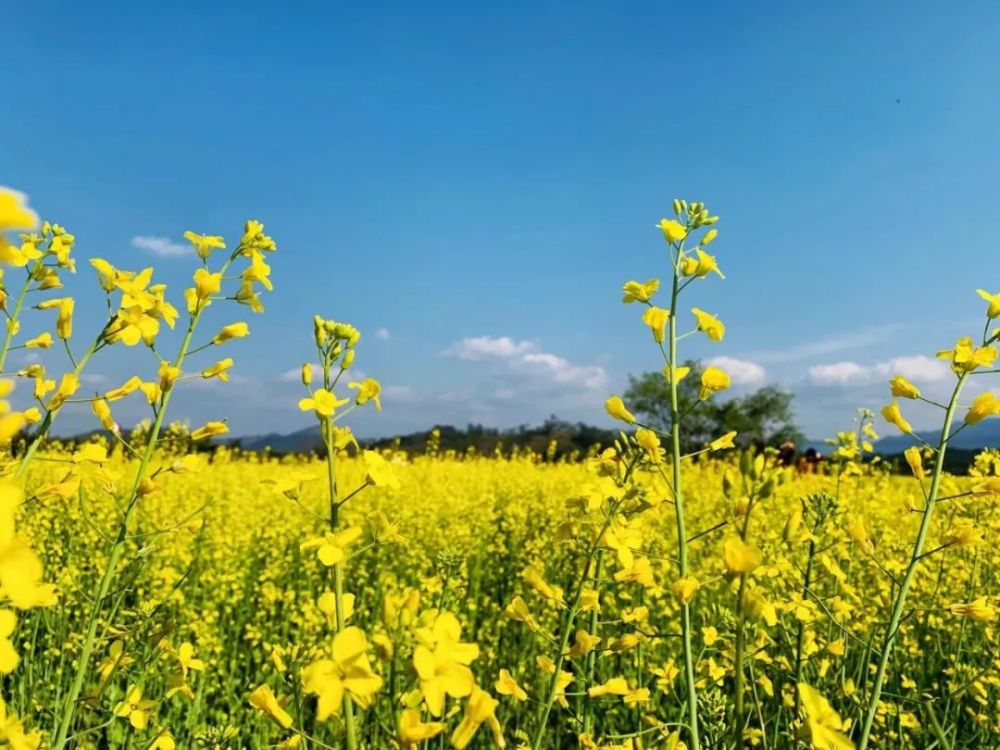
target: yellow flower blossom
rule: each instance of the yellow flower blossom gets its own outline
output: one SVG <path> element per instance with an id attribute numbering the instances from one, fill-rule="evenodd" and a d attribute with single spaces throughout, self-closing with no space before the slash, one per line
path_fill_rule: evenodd
<path id="1" fill-rule="evenodd" d="M 902 375 L 896 375 L 890 380 L 891 394 L 894 398 L 899 398 L 918 399 L 921 395 L 921 391 Z"/>
<path id="2" fill-rule="evenodd" d="M 120 718 L 126 718 L 134 729 L 141 730 L 146 728 L 152 708 L 156 707 L 156 701 L 143 698 L 143 688 L 137 685 L 130 688 L 125 699 L 117 704 L 114 710 L 114 716 Z"/>
<path id="3" fill-rule="evenodd" d="M 707 400 L 717 393 L 725 390 L 729 388 L 731 383 L 729 375 L 721 369 L 710 365 L 703 372 L 701 378 L 701 388 L 699 394 L 699 400 Z"/>
<path id="4" fill-rule="evenodd" d="M 708 451 L 715 451 L 734 448 L 735 444 L 734 441 L 738 433 L 735 431 L 730 431 L 708 443 Z"/>
<path id="5" fill-rule="evenodd" d="M 988 303 L 987 316 L 990 319 L 1000 317 L 1000 293 L 992 294 L 982 289 L 978 289 L 977 294 Z"/>
<path id="6" fill-rule="evenodd" d="M 317 549 L 317 557 L 322 564 L 328 567 L 335 565 L 343 561 L 347 555 L 347 549 L 362 536 L 363 530 L 359 527 L 346 527 L 335 532 L 329 532 L 321 537 L 316 537 L 306 541 L 301 546 L 302 550 Z"/>
<path id="7" fill-rule="evenodd" d="M 657 226 L 661 230 L 666 241 L 672 244 L 679 242 L 687 236 L 687 230 L 685 226 L 676 220 L 668 219 L 662 219 Z"/>
<path id="8" fill-rule="evenodd" d="M 203 268 L 198 268 L 195 272 L 193 278 L 196 294 L 199 300 L 204 301 L 219 293 L 221 289 L 222 273 L 212 273 Z"/>
<path id="9" fill-rule="evenodd" d="M 676 599 L 683 604 L 689 604 L 693 599 L 695 593 L 699 587 L 699 581 L 692 577 L 686 577 L 678 580 L 672 585 L 672 591 Z"/>
<path id="10" fill-rule="evenodd" d="M 498 694 L 511 696 L 517 701 L 523 701 L 527 700 L 527 693 L 517 682 L 507 669 L 501 669 L 498 678 L 494 687 Z"/>
<path id="11" fill-rule="evenodd" d="M 846 727 L 845 723 L 820 693 L 805 683 L 799 683 L 798 688 L 802 709 L 806 719 L 800 727 L 800 736 L 816 750 L 853 750 L 855 744 L 842 732 Z"/>
<path id="12" fill-rule="evenodd" d="M 400 713 L 398 732 L 398 737 L 402 744 L 407 747 L 413 746 L 438 735 L 446 728 L 446 724 L 442 722 L 421 722 L 421 712 L 417 709 L 406 709 Z"/>
<path id="13" fill-rule="evenodd" d="M 301 399 L 298 404 L 300 411 L 314 411 L 317 417 L 321 419 L 325 419 L 333 416 L 337 408 L 347 403 L 348 399 L 338 399 L 334 394 L 327 390 L 322 388 L 314 391 L 311 397 Z"/>
<path id="14" fill-rule="evenodd" d="M 668 310 L 654 306 L 650 306 L 644 312 L 642 316 L 642 322 L 651 330 L 654 340 L 658 343 L 662 343 L 665 339 L 666 328 L 670 314 Z"/>
<path id="15" fill-rule="evenodd" d="M 965 416 L 964 420 L 966 424 L 976 424 L 988 417 L 1000 414 L 1000 400 L 994 393 L 987 391 L 975 397 Z"/>
<path id="16" fill-rule="evenodd" d="M 376 411 L 381 411 L 382 407 L 380 398 L 381 386 L 377 380 L 370 378 L 366 378 L 361 382 L 348 382 L 348 388 L 357 390 L 355 401 L 359 406 L 371 401 L 375 404 Z"/>
<path id="17" fill-rule="evenodd" d="M 195 430 L 191 434 L 191 440 L 195 441 L 223 435 L 228 433 L 229 429 L 227 424 L 222 421 L 210 421 Z"/>
<path id="18" fill-rule="evenodd" d="M 753 546 L 746 543 L 737 536 L 731 536 L 724 542 L 723 558 L 726 570 L 729 575 L 741 575 L 751 572 L 759 566 L 762 558 L 760 550 Z"/>
<path id="19" fill-rule="evenodd" d="M 633 425 L 636 421 L 635 416 L 627 409 L 622 399 L 618 396 L 611 396 L 605 403 L 605 408 L 608 414 L 613 418 Z"/>
<path id="20" fill-rule="evenodd" d="M 912 426 L 902 415 L 897 401 L 893 400 L 892 402 L 881 409 L 881 414 L 886 421 L 896 426 L 899 430 L 905 434 L 912 434 Z"/>
<path id="21" fill-rule="evenodd" d="M 723 340 L 725 333 L 725 326 L 720 319 L 698 308 L 692 308 L 691 312 L 695 316 L 697 330 L 703 332 L 711 341 L 718 342 Z"/>
<path id="22" fill-rule="evenodd" d="M 975 346 L 970 337 L 963 337 L 957 341 L 955 347 L 951 350 L 942 350 L 937 353 L 937 357 L 951 361 L 952 370 L 959 374 L 971 372 L 980 367 L 991 367 L 997 358 L 998 352 L 994 346 Z"/>
<path id="23" fill-rule="evenodd" d="M 473 688 L 466 705 L 465 712 L 462 719 L 453 732 L 451 738 L 452 747 L 458 750 L 466 748 L 473 738 L 480 725 L 486 722 L 492 733 L 494 746 L 500 748 L 506 747 L 501 726 L 495 715 L 495 710 L 499 702 L 486 692 L 477 686 Z"/>
<path id="24" fill-rule="evenodd" d="M 250 695 L 249 702 L 253 707 L 267 716 L 279 726 L 284 729 L 290 728 L 294 722 L 293 718 L 283 707 L 268 685 L 260 685 Z"/>
<path id="25" fill-rule="evenodd" d="M 603 683 L 598 685 L 594 685 L 588 688 L 587 692 L 590 697 L 595 698 L 610 695 L 624 696 L 628 694 L 630 690 L 627 680 L 623 677 L 612 677 Z"/>
<path id="26" fill-rule="evenodd" d="M 209 235 L 201 235 L 189 230 L 183 235 L 192 245 L 197 255 L 204 260 L 207 260 L 216 249 L 225 249 L 226 245 L 224 240 L 221 236 Z"/>
<path id="27" fill-rule="evenodd" d="M 364 632 L 358 627 L 350 626 L 337 633 L 333 639 L 330 658 L 319 659 L 304 668 L 302 674 L 303 688 L 307 694 L 316 695 L 318 699 L 316 713 L 317 719 L 321 721 L 340 711 L 345 696 L 361 708 L 368 708 L 382 685 L 382 678 L 373 672 L 367 655 L 368 645 Z"/>
<path id="28" fill-rule="evenodd" d="M 33 230 L 38 223 L 38 216 L 28 205 L 27 196 L 23 193 L 8 188 L 0 187 L 0 232 L 15 230 Z"/>
<path id="29" fill-rule="evenodd" d="M 947 609 L 950 613 L 979 622 L 991 622 L 997 619 L 997 611 L 988 601 L 983 595 L 970 602 L 950 604 Z"/>
<path id="30" fill-rule="evenodd" d="M 629 281 L 624 284 L 622 289 L 623 295 L 623 303 L 628 304 L 635 302 L 647 303 L 659 289 L 660 283 L 660 279 L 652 278 L 645 282 Z"/>
<path id="31" fill-rule="evenodd" d="M 682 262 L 681 267 L 681 271 L 684 276 L 703 278 L 709 274 L 714 272 L 721 278 L 725 278 L 718 265 L 715 257 L 705 252 L 701 248 L 696 248 L 696 257 L 685 257 Z"/>
<path id="32" fill-rule="evenodd" d="M 43 333 L 33 338 L 29 339 L 24 342 L 24 347 L 29 349 L 38 348 L 49 349 L 53 343 L 53 338 L 51 334 L 47 332 L 43 332 Z"/>
<path id="33" fill-rule="evenodd" d="M 237 322 L 223 327 L 211 340 L 212 344 L 217 345 L 232 339 L 244 338 L 249 335 L 249 327 L 247 323 L 243 322 Z"/>
<path id="34" fill-rule="evenodd" d="M 910 468 L 913 474 L 916 478 L 921 480 L 925 478 L 925 472 L 923 466 L 923 461 L 920 449 L 915 446 L 911 446 L 904 451 L 904 457 Z"/>
<path id="35" fill-rule="evenodd" d="M 456 698 L 469 697 L 475 686 L 475 680 L 468 665 L 480 655 L 477 644 L 461 643 L 461 625 L 452 613 L 444 612 L 437 616 L 432 627 L 423 629 L 418 636 L 418 644 L 413 651 L 413 664 L 420 681 L 420 691 L 432 716 L 439 717 L 442 713 L 446 695 Z"/>

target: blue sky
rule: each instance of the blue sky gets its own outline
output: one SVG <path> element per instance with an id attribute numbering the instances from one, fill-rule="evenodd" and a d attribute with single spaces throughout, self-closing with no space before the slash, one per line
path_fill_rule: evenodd
<path id="1" fill-rule="evenodd" d="M 245 217 L 260 218 L 278 242 L 267 312 L 250 320 L 253 336 L 232 346 L 237 376 L 228 387 L 195 387 L 177 401 L 178 417 L 228 417 L 236 434 L 295 429 L 310 421 L 294 407 L 300 391 L 282 375 L 309 355 L 312 314 L 349 320 L 365 331 L 358 366 L 388 387 L 384 413 L 361 415 L 355 426 L 364 435 L 389 434 L 449 422 L 506 426 L 558 416 L 604 422 L 601 405 L 632 374 L 660 364 L 636 309 L 619 304 L 621 282 L 666 273 L 655 224 L 676 195 L 704 201 L 722 217 L 715 249 L 728 280 L 700 284 L 688 301 L 718 314 L 729 324 L 723 344 L 685 339 L 687 356 L 728 357 L 744 388 L 771 381 L 795 390 L 800 421 L 812 437 L 849 425 L 855 407 L 882 404 L 888 371 L 903 370 L 933 389 L 946 386 L 942 369 L 925 357 L 982 326 L 976 287 L 1000 288 L 986 266 L 996 255 L 1000 103 L 1000 6 L 990 2 L 706 3 L 580 3 L 425 4 L 107 3 L 85 6 L 21 0 L 3 8 L 4 111 L 0 121 L 0 183 L 28 192 L 34 208 L 77 233 L 79 258 L 102 256 L 128 269 L 155 263 L 159 277 L 179 292 L 193 268 L 192 257 L 157 257 L 134 238 L 161 238 L 168 249 L 189 229 L 236 238 Z M 95 384 L 130 361 L 149 366 L 142 354 L 116 352 L 94 365 Z M 98 326 L 100 310 L 79 304 L 78 331 Z M 88 268 L 70 284 L 78 292 L 95 283 Z M 66 416 L 65 430 L 90 423 L 81 412 Z"/>

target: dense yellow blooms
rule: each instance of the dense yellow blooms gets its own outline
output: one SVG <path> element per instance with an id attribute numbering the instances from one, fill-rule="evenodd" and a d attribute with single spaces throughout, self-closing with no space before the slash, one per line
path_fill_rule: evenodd
<path id="1" fill-rule="evenodd" d="M 963 339 L 939 355 L 950 363 L 957 384 L 941 444 L 910 446 L 897 462 L 873 459 L 873 413 L 860 413 L 856 429 L 837 435 L 828 461 L 799 468 L 784 465 L 777 450 L 738 448 L 735 431 L 683 456 L 671 434 L 643 423 L 617 395 L 604 402 L 625 432 L 585 455 L 557 456 L 501 446 L 490 456 L 442 451 L 433 435 L 424 453 L 368 449 L 343 420 L 355 409 L 381 410 L 382 385 L 352 371 L 362 334 L 351 324 L 315 317 L 312 332 L 318 359 L 302 368 L 302 400 L 289 400 L 315 419 L 323 456 L 249 454 L 208 441 L 228 431 L 224 414 L 193 430 L 163 420 L 171 396 L 194 378 L 228 381 L 235 358 L 187 359 L 212 347 L 250 334 L 247 322 L 196 330 L 202 315 L 236 303 L 261 311 L 260 290 L 271 290 L 270 266 L 263 260 L 276 249 L 260 222 L 249 220 L 226 262 L 209 268 L 228 246 L 223 237 L 186 232 L 196 264 L 191 287 L 182 293 L 189 334 L 176 357 L 165 355 L 164 335 L 183 317 L 151 270 L 127 271 L 93 259 L 91 282 L 109 316 L 88 347 L 79 349 L 73 318 L 78 302 L 45 295 L 74 269 L 75 236 L 36 217 L 20 194 L 0 190 L 0 262 L 24 275 L 23 290 L 3 288 L 3 300 L 13 302 L 0 362 L 14 348 L 45 349 L 66 341 L 69 366 L 26 364 L 17 374 L 38 404 L 20 413 L 7 401 L 15 384 L 0 377 L 0 442 L 11 446 L 0 477 L 0 747 L 430 747 L 730 748 L 740 746 L 844 750 L 868 742 L 874 747 L 994 747 L 1000 737 L 1000 665 L 991 646 L 996 641 L 1000 550 L 993 542 L 999 529 L 1000 451 L 980 455 L 969 477 L 952 476 L 941 469 L 951 431 L 1000 415 L 1000 400 L 984 385 L 961 399 L 961 386 L 997 360 L 996 334 Z M 719 235 L 704 204 L 677 201 L 674 217 L 659 224 L 673 261 L 671 284 L 661 291 L 659 279 L 622 285 L 623 302 L 642 305 L 669 386 L 689 373 L 676 352 L 678 321 L 670 311 L 651 302 L 689 284 L 719 283 L 717 259 L 703 249 Z M 155 358 L 95 392 L 81 387 L 89 357 L 118 343 L 152 350 Z M 28 423 L 45 435 L 64 404 L 80 402 L 106 432 L 79 446 L 40 441 L 19 434 Z M 114 419 L 125 398 L 150 407 L 152 420 L 127 434 Z M 729 374 L 709 365 L 699 380 L 699 401 L 716 397 L 731 385 Z M 19 339 L 25 293 L 40 294 L 29 315 L 57 315 Z M 717 317 L 694 307 L 695 329 L 722 342 L 726 326 Z M 897 374 L 888 384 L 892 398 L 926 401 L 918 387 Z M 913 432 L 895 399 L 881 415 L 905 433 Z M 987 321 L 1000 317 L 997 296 L 984 292 Z"/>

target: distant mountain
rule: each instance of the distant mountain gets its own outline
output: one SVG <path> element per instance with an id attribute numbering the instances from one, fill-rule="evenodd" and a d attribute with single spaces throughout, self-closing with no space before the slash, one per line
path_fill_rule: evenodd
<path id="1" fill-rule="evenodd" d="M 995 448 L 1000 447 L 1000 419 L 996 420 L 987 420 L 961 429 L 949 443 L 949 447 L 969 451 L 977 451 L 987 448 Z M 883 437 L 874 444 L 877 452 L 884 455 L 898 454 L 903 452 L 909 446 L 921 444 L 914 436 L 901 434 Z M 915 435 L 933 445 L 937 445 L 941 434 L 937 431 L 916 432 Z"/>
<path id="2" fill-rule="evenodd" d="M 550 416 L 541 426 L 525 426 L 504 430 L 472 424 L 463 429 L 448 425 L 437 426 L 436 442 L 440 450 L 462 452 L 472 449 L 483 455 L 490 455 L 500 443 L 508 450 L 515 445 L 540 453 L 545 452 L 554 444 L 556 455 L 584 453 L 594 444 L 609 445 L 614 441 L 617 433 L 581 423 L 571 423 Z M 258 451 L 269 448 L 276 453 L 307 452 L 322 449 L 322 441 L 317 426 L 289 434 L 275 433 L 231 439 L 225 438 L 219 441 L 240 446 L 243 450 Z M 363 447 L 376 449 L 392 446 L 410 453 L 423 452 L 431 438 L 432 430 L 428 429 L 394 437 L 358 440 Z"/>
<path id="3" fill-rule="evenodd" d="M 984 421 L 976 425 L 966 427 L 959 432 L 950 444 L 951 448 L 975 453 L 986 448 L 1000 448 L 1000 419 Z M 919 431 L 911 435 L 896 434 L 886 436 L 874 442 L 875 452 L 884 456 L 901 454 L 908 447 L 921 444 L 917 437 L 936 446 L 940 436 L 938 431 Z M 812 440 L 807 442 L 802 449 L 813 448 L 821 453 L 826 454 L 831 452 L 831 446 L 823 440 Z"/>
<path id="4" fill-rule="evenodd" d="M 945 463 L 945 470 L 957 474 L 965 474 L 978 453 L 987 448 L 1000 448 L 1000 419 L 984 421 L 976 425 L 963 428 L 954 438 L 950 444 Z M 902 461 L 901 455 L 905 449 L 915 445 L 923 445 L 918 438 L 936 446 L 940 437 L 938 431 L 921 431 L 911 435 L 889 435 L 874 442 L 875 453 L 886 459 Z M 832 451 L 832 447 L 824 441 L 808 441 L 801 450 L 812 448 L 827 456 Z"/>
<path id="5" fill-rule="evenodd" d="M 489 453 L 500 442 L 528 447 L 540 452 L 545 450 L 551 441 L 555 440 L 561 453 L 577 450 L 585 451 L 592 444 L 610 445 L 616 433 L 580 423 L 569 423 L 551 418 L 539 427 L 524 426 L 510 430 L 499 430 L 471 424 L 464 430 L 450 426 L 440 426 L 438 440 L 441 449 L 463 451 L 471 446 L 481 453 Z M 273 433 L 232 438 L 228 436 L 216 439 L 216 443 L 236 445 L 247 451 L 260 451 L 268 448 L 277 453 L 305 453 L 322 449 L 322 440 L 317 426 L 290 433 Z M 953 460 L 968 462 L 976 453 L 986 448 L 1000 448 L 1000 418 L 964 428 L 956 436 L 950 446 L 955 455 Z M 379 448 L 394 444 L 406 451 L 421 451 L 427 443 L 431 430 L 425 430 L 398 437 L 360 441 L 367 447 Z M 876 453 L 886 457 L 899 455 L 908 447 L 921 444 L 913 435 L 889 435 L 874 442 Z M 808 441 L 800 450 L 812 448 L 827 455 L 832 447 L 823 441 Z M 935 446 L 939 438 L 939 433 L 925 430 L 915 434 Z M 84 440 L 95 434 L 110 437 L 104 430 L 93 430 L 70 439 Z"/>
<path id="6" fill-rule="evenodd" d="M 241 437 L 233 439 L 226 439 L 225 442 L 239 445 L 242 449 L 250 451 L 260 451 L 268 448 L 277 453 L 305 453 L 320 449 L 323 445 L 318 426 L 312 426 L 292 433 L 284 434 L 278 433 Z"/>

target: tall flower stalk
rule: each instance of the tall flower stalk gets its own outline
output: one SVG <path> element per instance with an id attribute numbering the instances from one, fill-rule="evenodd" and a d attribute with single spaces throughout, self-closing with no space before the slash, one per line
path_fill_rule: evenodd
<path id="1" fill-rule="evenodd" d="M 344 720 L 346 748 L 354 750 L 359 746 L 354 715 L 355 703 L 366 708 L 382 683 L 381 678 L 371 672 L 365 654 L 367 643 L 364 633 L 357 628 L 347 628 L 348 600 L 344 590 L 344 566 L 352 545 L 361 535 L 361 529 L 343 525 L 340 511 L 343 505 L 368 486 L 395 483 L 391 470 L 379 453 L 364 452 L 367 471 L 364 481 L 356 488 L 342 497 L 338 488 L 337 455 L 358 444 L 349 428 L 337 425 L 337 421 L 358 407 L 370 402 L 380 411 L 381 385 L 371 378 L 347 384 L 355 392 L 353 398 L 338 398 L 336 390 L 341 379 L 353 364 L 361 333 L 351 325 L 315 316 L 314 321 L 314 337 L 319 365 L 308 363 L 302 366 L 302 381 L 308 395 L 299 402 L 300 410 L 314 413 L 318 421 L 325 450 L 326 486 L 328 499 L 327 534 L 304 543 L 303 548 L 315 548 L 320 562 L 328 568 L 333 593 L 322 596 L 332 600 L 332 616 L 335 633 L 333 643 L 333 660 L 322 659 L 306 667 L 302 676 L 307 692 L 318 695 L 323 708 L 319 712 L 319 719 L 325 719 L 330 706 L 326 698 L 334 683 L 341 680 L 346 686 L 339 701 Z M 354 643 L 354 654 L 349 663 L 339 653 L 338 644 Z M 312 390 L 314 368 L 321 373 L 322 387 Z"/>
<path id="2" fill-rule="evenodd" d="M 261 309 L 252 284 L 259 282 L 269 287 L 267 267 L 260 253 L 275 250 L 274 242 L 263 233 L 263 225 L 252 221 L 247 223 L 243 239 L 217 272 L 208 271 L 208 259 L 214 249 L 225 247 L 220 237 L 206 238 L 188 233 L 203 264 L 194 274 L 194 286 L 186 291 L 188 322 L 176 356 L 171 360 L 160 359 L 156 382 L 143 383 L 136 377 L 117 391 L 116 396 L 142 390 L 152 407 L 154 418 L 141 451 L 125 443 L 129 452 L 139 457 L 130 488 L 120 500 L 121 513 L 116 531 L 110 543 L 100 580 L 89 611 L 81 648 L 70 685 L 57 710 L 57 721 L 51 745 L 54 750 L 60 750 L 70 744 L 81 694 L 91 669 L 91 661 L 98 638 L 98 629 L 119 564 L 132 537 L 133 520 L 143 498 L 156 491 L 156 479 L 163 469 L 152 471 L 152 465 L 173 392 L 189 356 L 204 349 L 247 335 L 248 327 L 244 322 L 225 326 L 205 345 L 193 348 L 194 335 L 205 312 L 212 302 L 227 299 L 248 303 L 255 309 Z M 155 343 L 163 319 L 171 326 L 178 313 L 164 298 L 165 286 L 150 286 L 152 268 L 136 274 L 119 270 L 103 261 L 93 261 L 105 291 L 120 293 L 120 308 L 104 331 L 100 345 L 119 343 L 135 345 L 142 341 L 156 354 Z M 242 284 L 232 297 L 222 297 L 222 280 L 239 257 L 249 258 L 249 265 L 242 275 Z M 91 400 L 95 413 L 105 426 L 118 436 L 120 431 L 111 416 L 107 401 L 113 396 L 109 393 Z M 225 434 L 228 429 L 224 421 L 208 422 L 190 435 L 193 440 L 201 440 Z M 225 360 L 203 371 L 201 377 L 218 376 L 231 366 L 232 360 Z M 65 400 L 55 405 L 49 401 L 49 414 L 56 411 Z M 75 392 L 79 382 L 73 382 L 71 391 Z"/>
<path id="3" fill-rule="evenodd" d="M 953 349 L 938 352 L 938 358 L 948 360 L 957 379 L 946 406 L 923 397 L 919 389 L 899 374 L 889 381 L 894 398 L 921 400 L 944 410 L 943 423 L 937 444 L 934 448 L 934 461 L 928 485 L 924 490 L 925 473 L 919 448 L 914 446 L 907 450 L 906 458 L 925 495 L 918 531 L 913 541 L 910 558 L 900 578 L 886 627 L 882 637 L 880 654 L 859 735 L 858 748 L 864 750 L 868 748 L 894 646 L 897 640 L 912 582 L 920 563 L 928 556 L 946 549 L 948 545 L 924 552 L 936 506 L 941 502 L 940 491 L 946 455 L 951 440 L 968 425 L 977 423 L 987 417 L 1000 413 L 1000 401 L 991 391 L 978 396 L 968 408 L 962 425 L 953 430 L 954 421 L 960 406 L 960 397 L 970 378 L 982 372 L 991 372 L 998 355 L 995 343 L 1000 335 L 1000 331 L 989 334 L 990 322 L 1000 315 L 1000 304 L 996 304 L 992 295 L 980 292 L 990 303 L 981 344 L 976 345 L 970 337 L 960 338 Z M 894 400 L 882 409 L 883 417 L 905 434 L 913 434 L 913 428 L 900 411 L 898 401 Z M 965 612 L 961 605 L 956 605 L 958 612 Z"/>
<path id="4" fill-rule="evenodd" d="M 684 666 L 686 719 L 689 749 L 700 749 L 696 661 L 693 648 L 692 598 L 698 583 L 690 574 L 687 522 L 685 510 L 682 463 L 684 459 L 706 452 L 732 447 L 735 433 L 720 437 L 707 446 L 685 455 L 683 424 L 685 416 L 696 404 L 681 404 L 678 385 L 690 372 L 690 368 L 681 364 L 678 344 L 685 337 L 698 332 L 704 333 L 709 340 L 716 342 L 723 340 L 726 326 L 717 317 L 696 307 L 691 309 L 695 322 L 695 330 L 678 333 L 678 312 L 681 296 L 691 283 L 715 274 L 724 279 L 715 258 L 704 249 L 717 237 L 717 229 L 711 228 L 718 220 L 703 203 L 678 200 L 673 201 L 675 219 L 661 219 L 658 225 L 667 244 L 671 272 L 670 309 L 664 309 L 653 304 L 652 299 L 661 286 L 658 278 L 644 282 L 630 281 L 623 286 L 623 303 L 638 302 L 647 306 L 641 320 L 650 330 L 665 362 L 663 373 L 669 386 L 670 402 L 669 430 L 664 435 L 641 425 L 636 438 L 649 442 L 661 434 L 668 443 L 669 473 L 658 467 L 670 489 L 670 498 L 673 503 L 677 542 L 677 580 L 674 587 L 680 607 L 681 635 Z M 701 375 L 700 402 L 729 387 L 730 380 L 727 374 L 717 367 L 709 367 Z M 612 417 L 630 424 L 640 424 L 619 397 L 612 397 L 605 405 Z M 705 230 L 692 248 L 694 233 Z"/>

